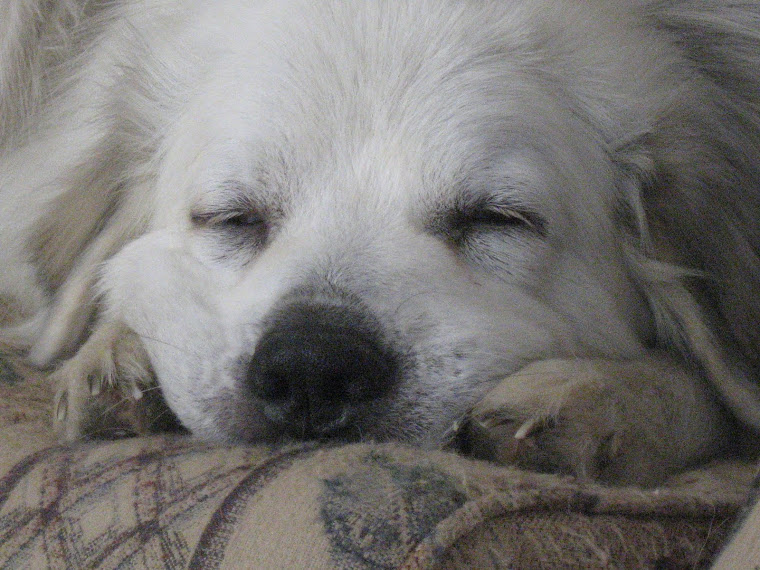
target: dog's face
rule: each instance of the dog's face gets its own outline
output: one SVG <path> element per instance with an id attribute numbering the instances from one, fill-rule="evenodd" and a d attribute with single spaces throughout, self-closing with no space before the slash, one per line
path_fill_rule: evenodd
<path id="1" fill-rule="evenodd" d="M 152 230 L 117 254 L 107 265 L 103 285 L 114 306 L 127 308 L 124 318 L 143 339 L 166 399 L 185 426 L 206 437 L 249 440 L 332 436 L 440 443 L 451 425 L 494 383 L 535 359 L 577 355 L 629 356 L 638 352 L 650 326 L 644 304 L 626 270 L 617 228 L 621 176 L 609 154 L 607 124 L 587 118 L 593 90 L 616 87 L 598 85 L 579 96 L 574 82 L 583 82 L 533 29 L 535 17 L 509 6 L 481 3 L 334 3 L 317 10 L 287 2 L 278 14 L 238 14 L 248 33 L 235 29 L 213 36 L 213 54 L 173 119 L 160 161 Z"/>

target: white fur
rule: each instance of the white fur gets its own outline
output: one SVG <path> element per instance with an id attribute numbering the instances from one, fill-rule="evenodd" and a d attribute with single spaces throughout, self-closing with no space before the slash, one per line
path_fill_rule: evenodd
<path id="1" fill-rule="evenodd" d="M 119 378 L 119 330 L 137 334 L 169 405 L 187 427 L 203 437 L 256 440 L 266 432 L 260 409 L 237 396 L 242 382 L 240 362 L 251 356 L 268 315 L 296 288 L 336 288 L 356 298 L 406 356 L 404 373 L 395 390 L 361 417 L 363 435 L 440 445 L 449 427 L 495 384 L 533 361 L 560 358 L 644 359 L 654 350 L 667 349 L 689 369 L 695 386 L 709 377 L 744 421 L 760 429 L 759 394 L 750 369 L 758 347 L 732 336 L 725 307 L 695 296 L 685 276 L 717 270 L 707 262 L 691 267 L 677 231 L 650 217 L 661 205 L 649 193 L 663 171 L 682 168 L 667 152 L 685 156 L 683 170 L 696 164 L 727 170 L 714 147 L 689 148 L 689 136 L 738 119 L 717 111 L 727 101 L 746 114 L 746 125 L 723 147 L 760 141 L 757 94 L 742 102 L 677 44 L 696 29 L 723 30 L 750 47 L 734 63 L 758 86 L 758 11 L 751 2 L 723 8 L 723 2 L 432 1 L 286 0 L 124 0 L 93 8 L 71 0 L 64 15 L 41 12 L 42 1 L 26 0 L 27 12 L 0 21 L 3 128 L 0 135 L 0 292 L 40 326 L 8 330 L 15 344 L 26 335 L 32 360 L 43 366 L 74 351 L 96 331 L 72 362 L 102 362 L 85 354 L 114 354 L 109 365 L 65 366 L 59 376 L 72 409 L 88 397 L 75 388 L 94 370 Z M 472 196 L 536 216 L 542 227 L 477 227 L 468 245 L 451 242 L 436 223 Z M 270 218 L 271 236 L 263 248 L 240 247 L 240 236 L 193 227 L 191 215 L 228 209 L 243 198 Z M 24 64 L 52 43 L 67 48 L 53 63 Z M 704 188 L 682 187 L 672 191 L 721 203 Z M 755 193 L 758 171 L 736 172 Z M 719 418 L 706 412 L 701 429 L 711 433 Z M 756 228 L 734 227 L 752 243 Z M 699 445 L 686 461 L 711 453 Z M 753 251 L 737 259 L 757 266 Z M 740 286 L 758 291 L 750 278 Z M 34 94 L 17 95 L 33 83 Z"/>

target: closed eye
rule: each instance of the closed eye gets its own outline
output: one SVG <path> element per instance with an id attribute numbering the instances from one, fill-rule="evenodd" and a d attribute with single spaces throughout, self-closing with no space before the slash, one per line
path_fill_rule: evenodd
<path id="1" fill-rule="evenodd" d="M 501 228 L 506 229 L 523 229 L 535 231 L 539 233 L 543 233 L 543 222 L 538 215 L 525 211 L 520 211 L 516 209 L 508 207 L 490 205 L 470 212 L 464 212 L 460 214 L 463 218 L 459 221 L 466 225 L 475 226 L 491 226 L 495 229 Z"/>
<path id="2" fill-rule="evenodd" d="M 246 259 L 252 254 L 266 245 L 270 238 L 271 228 L 268 219 L 256 210 L 245 208 L 247 209 L 232 209 L 205 211 L 196 211 L 191 214 L 191 222 L 193 227 L 206 233 L 217 243 L 225 258 L 241 256 Z"/>
<path id="3" fill-rule="evenodd" d="M 531 208 L 497 199 L 463 201 L 440 213 L 430 221 L 429 230 L 446 240 L 455 252 L 475 268 L 503 278 L 512 279 L 527 273 L 533 262 L 549 245 L 546 219 Z"/>
<path id="4" fill-rule="evenodd" d="M 240 227 L 255 226 L 266 223 L 263 216 L 253 211 L 233 211 L 203 212 L 194 212 L 191 216 L 191 220 L 194 226 L 211 227 L 227 226 L 234 227 Z"/>
<path id="5" fill-rule="evenodd" d="M 546 235 L 546 224 L 541 216 L 526 209 L 519 209 L 512 206 L 490 203 L 484 204 L 458 208 L 446 215 L 444 219 L 435 224 L 449 239 L 459 244 L 464 244 L 472 237 L 485 233 L 497 232 L 505 235 L 520 234 L 534 234 L 542 237 Z"/>

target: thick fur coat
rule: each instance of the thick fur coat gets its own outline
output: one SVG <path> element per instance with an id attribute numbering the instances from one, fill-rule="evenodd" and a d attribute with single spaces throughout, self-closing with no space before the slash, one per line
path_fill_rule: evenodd
<path id="1" fill-rule="evenodd" d="M 715 456 L 760 429 L 760 10 L 754 1 L 688 0 L 575 2 L 571 0 L 212 0 L 13 0 L 0 3 L 0 289 L 7 324 L 0 339 L 38 365 L 56 367 L 55 421 L 65 439 L 80 438 L 99 392 L 114 387 L 136 399 L 156 384 L 179 421 L 202 438 L 254 441 L 289 438 L 396 439 L 433 447 L 464 439 L 472 451 L 487 457 L 612 481 L 652 482 L 684 466 Z"/>

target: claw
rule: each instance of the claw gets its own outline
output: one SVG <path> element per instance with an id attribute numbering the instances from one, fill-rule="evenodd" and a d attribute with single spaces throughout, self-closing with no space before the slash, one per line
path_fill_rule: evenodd
<path id="1" fill-rule="evenodd" d="M 537 430 L 543 423 L 543 421 L 539 419 L 534 418 L 527 421 L 520 426 L 520 427 L 515 433 L 513 437 L 517 440 L 524 440 Z"/>
<path id="2" fill-rule="evenodd" d="M 101 394 L 103 383 L 103 378 L 99 375 L 92 374 L 88 376 L 88 382 L 90 394 L 93 396 L 97 396 Z"/>
<path id="3" fill-rule="evenodd" d="M 55 404 L 55 414 L 57 421 L 61 422 L 65 421 L 68 414 L 68 391 L 63 389 L 57 396 Z"/>
<path id="4" fill-rule="evenodd" d="M 618 457 L 622 451 L 622 438 L 618 434 L 614 434 L 611 438 L 609 444 L 609 457 L 614 458 Z"/>

